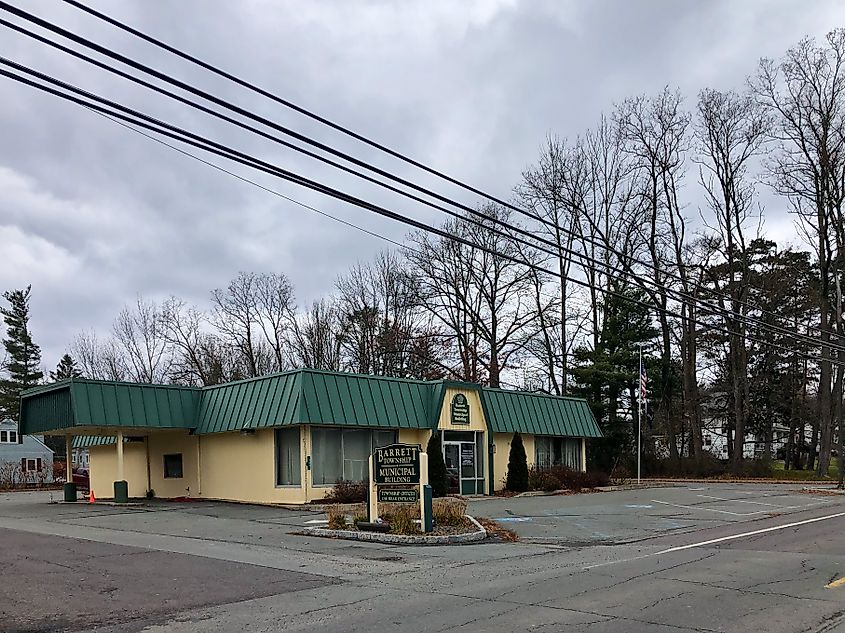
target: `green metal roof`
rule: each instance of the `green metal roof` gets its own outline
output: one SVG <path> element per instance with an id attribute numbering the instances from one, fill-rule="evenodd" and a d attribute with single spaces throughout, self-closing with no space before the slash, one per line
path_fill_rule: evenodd
<path id="1" fill-rule="evenodd" d="M 195 426 L 196 407 L 201 391 L 197 388 L 77 379 L 72 379 L 29 390 L 22 395 L 21 408 L 21 432 L 27 434 L 82 427 L 191 428 Z"/>
<path id="2" fill-rule="evenodd" d="M 518 432 L 526 434 L 580 437 L 603 437 L 587 401 L 583 399 L 488 388 L 482 388 L 482 396 L 488 428 L 493 432 Z"/>
<path id="3" fill-rule="evenodd" d="M 202 434 L 306 424 L 393 428 L 432 428 L 436 426 L 447 388 L 473 389 L 479 392 L 490 431 L 581 437 L 600 437 L 601 433 L 586 400 L 479 387 L 474 384 L 449 381 L 422 381 L 313 370 L 297 370 L 212 387 L 196 388 L 109 382 L 75 379 L 26 391 L 22 397 L 21 432 L 26 434 L 83 427 L 184 428 Z"/>

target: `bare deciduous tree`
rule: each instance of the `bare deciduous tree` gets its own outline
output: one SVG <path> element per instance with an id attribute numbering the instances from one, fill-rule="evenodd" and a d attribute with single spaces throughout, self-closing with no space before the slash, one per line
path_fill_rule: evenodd
<path id="1" fill-rule="evenodd" d="M 832 355 L 830 344 L 833 325 L 842 341 L 843 326 L 835 305 L 835 280 L 842 275 L 845 222 L 843 216 L 843 202 L 845 198 L 845 29 L 837 29 L 828 34 L 824 46 L 807 37 L 789 50 L 780 62 L 768 59 L 761 60 L 757 74 L 750 82 L 755 99 L 773 116 L 772 137 L 776 147 L 769 163 L 774 189 L 788 198 L 800 226 L 815 250 L 819 269 L 819 295 L 821 354 L 819 367 L 818 414 L 821 437 L 817 474 L 827 474 L 833 440 L 834 403 L 841 399 L 841 379 L 835 383 L 836 394 L 832 393 Z"/>

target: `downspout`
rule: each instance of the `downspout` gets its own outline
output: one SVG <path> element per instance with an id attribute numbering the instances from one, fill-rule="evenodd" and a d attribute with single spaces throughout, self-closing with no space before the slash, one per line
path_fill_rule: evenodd
<path id="1" fill-rule="evenodd" d="M 151 468 L 150 459 L 149 434 L 145 438 L 146 463 L 147 485 L 147 490 L 148 492 L 152 489 L 151 484 Z"/>
<path id="2" fill-rule="evenodd" d="M 197 496 L 200 497 L 202 496 L 201 480 L 201 450 L 200 443 L 201 439 L 199 435 L 196 435 L 196 449 L 197 471 Z"/>

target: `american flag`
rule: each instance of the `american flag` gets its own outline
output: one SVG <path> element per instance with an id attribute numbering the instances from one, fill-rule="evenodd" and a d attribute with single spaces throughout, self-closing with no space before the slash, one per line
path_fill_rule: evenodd
<path id="1" fill-rule="evenodd" d="M 645 402 L 647 397 L 647 377 L 646 368 L 641 357 L 640 362 L 640 402 Z"/>

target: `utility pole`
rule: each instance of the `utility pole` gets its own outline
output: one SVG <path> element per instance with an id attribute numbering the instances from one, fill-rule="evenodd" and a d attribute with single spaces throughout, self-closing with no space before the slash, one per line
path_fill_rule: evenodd
<path id="1" fill-rule="evenodd" d="M 644 398 L 644 371 L 642 355 L 642 342 L 639 345 L 639 369 L 638 410 L 637 446 L 637 483 L 641 485 L 641 435 Z"/>

